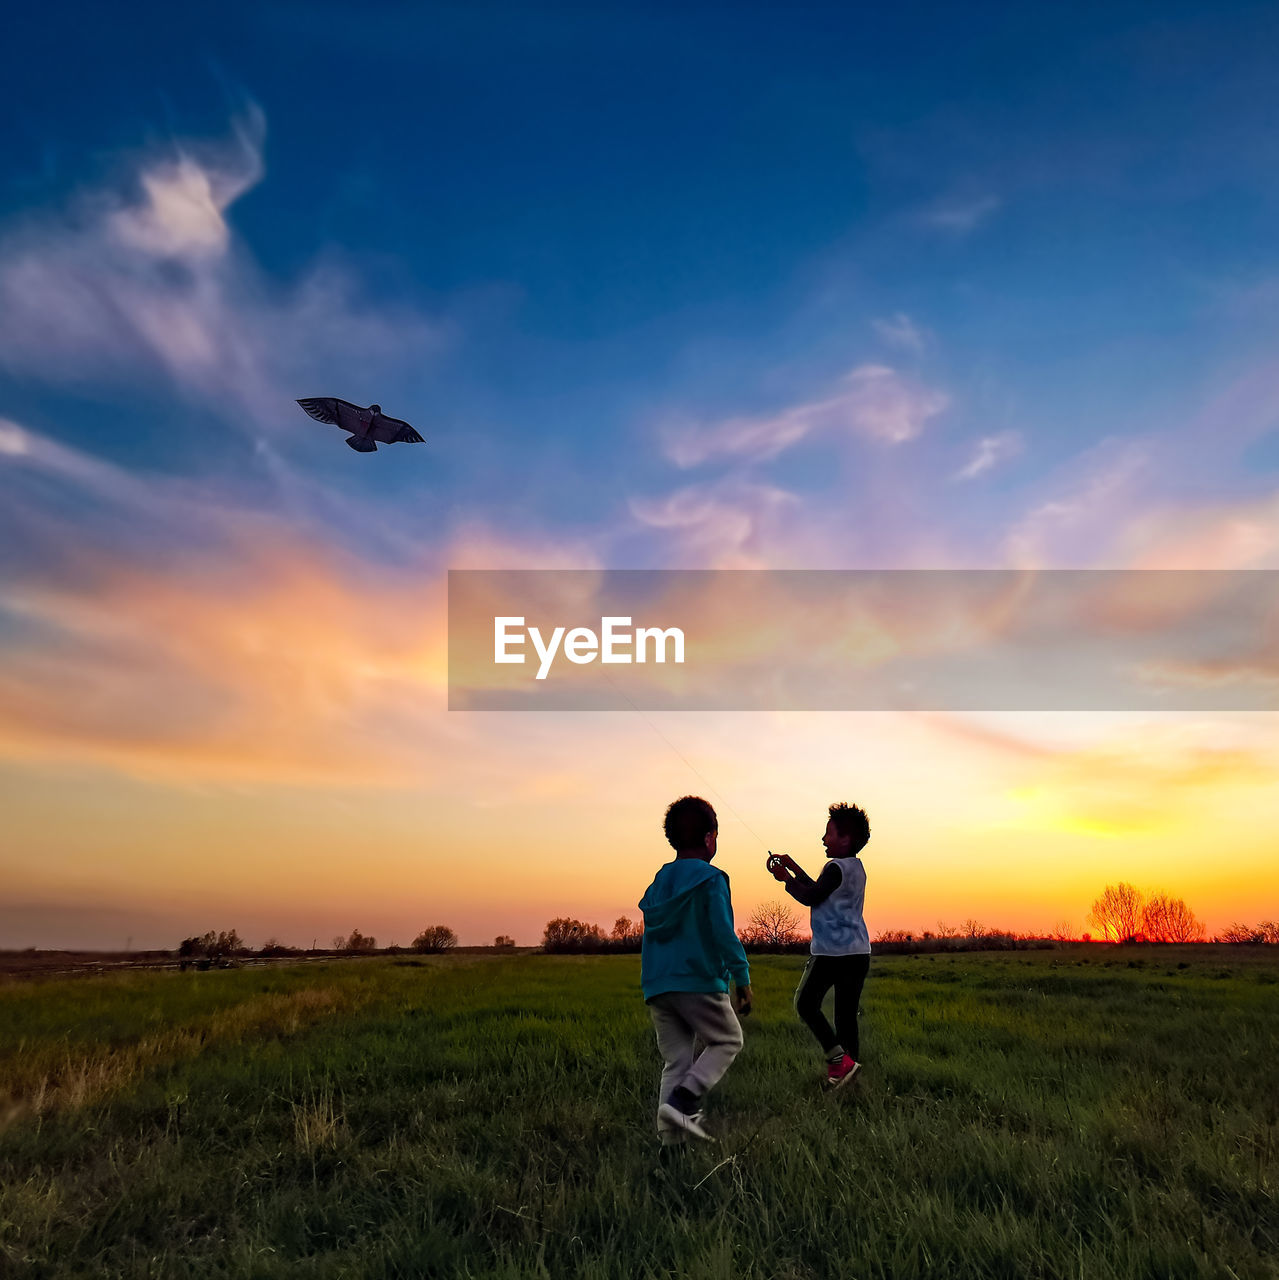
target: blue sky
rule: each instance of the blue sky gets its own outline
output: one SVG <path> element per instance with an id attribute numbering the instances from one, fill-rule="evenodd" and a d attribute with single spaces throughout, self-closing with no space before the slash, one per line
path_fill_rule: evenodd
<path id="1" fill-rule="evenodd" d="M 672 472 L 652 443 L 661 422 L 765 414 L 818 397 L 863 363 L 897 368 L 948 397 L 910 463 L 923 504 L 965 529 L 1017 515 L 1010 496 L 1104 439 L 1169 431 L 1267 350 L 1274 336 L 1275 16 L 1268 6 L 1106 7 L 915 6 L 890 16 L 845 8 L 265 6 L 187 14 L 156 8 L 127 25 L 88 6 L 75 24 L 31 18 L 33 57 L 20 64 L 4 129 L 6 223 L 54 218 L 96 189 L 127 199 L 145 165 L 203 146 L 232 164 L 235 123 L 252 133 L 262 172 L 226 210 L 235 246 L 261 292 L 293 290 L 319 269 L 341 272 L 360 309 L 404 315 L 437 332 L 434 344 L 389 341 L 381 370 L 334 350 L 313 370 L 297 359 L 298 390 L 376 397 L 432 434 L 434 455 L 352 477 L 346 456 L 313 457 L 317 435 L 281 405 L 275 441 L 295 461 L 374 495 L 426 492 L 498 521 L 528 519 L 595 533 L 616 520 L 625 489 L 648 495 L 721 479 L 725 468 Z M 11 357 L 4 386 L 11 418 L 42 421 L 108 457 L 199 469 L 216 458 L 239 470 L 245 439 L 216 441 L 217 406 L 184 410 L 206 428 L 173 437 L 161 387 L 128 382 L 110 391 L 74 374 L 74 352 L 63 375 L 36 379 Z M 744 468 L 745 476 L 831 499 L 832 448 L 814 447 Z M 1016 437 L 978 487 L 942 485 L 992 436 Z M 1198 491 L 1249 485 L 1234 458 L 1160 481 Z M 616 552 L 645 562 L 662 553 L 640 540 Z M 990 525 L 972 555 L 999 556 Z M 1275 458 L 1263 448 L 1248 457 L 1249 470 Z"/>
<path id="2" fill-rule="evenodd" d="M 336 602 L 432 627 L 447 566 L 1279 568 L 1279 43 L 1274 5 L 586 6 L 261 4 L 29 10 L 0 128 L 0 506 L 5 786 L 52 804 L 30 771 L 76 769 L 160 787 L 170 757 L 212 786 L 243 747 L 242 779 L 324 777 L 284 726 L 263 755 L 238 738 L 289 671 L 235 683 L 261 627 L 316 626 L 315 666 L 297 688 L 392 752 L 414 734 L 429 764 L 491 750 L 480 731 L 398 717 L 394 701 L 333 703 L 320 652 L 350 658 L 360 642 Z M 292 403 L 310 394 L 377 402 L 420 428 L 428 444 L 357 457 Z M 439 689 L 405 653 L 394 675 L 438 711 Z"/>

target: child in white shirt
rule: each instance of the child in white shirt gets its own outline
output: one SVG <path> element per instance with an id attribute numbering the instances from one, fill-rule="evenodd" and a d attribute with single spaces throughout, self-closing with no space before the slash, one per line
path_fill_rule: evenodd
<path id="1" fill-rule="evenodd" d="M 823 841 L 828 862 L 815 881 L 788 855 L 769 856 L 769 870 L 795 899 L 811 908 L 812 952 L 795 993 L 794 1008 L 818 1040 L 827 1059 L 827 1088 L 842 1087 L 859 1069 L 858 1005 L 870 962 L 869 936 L 863 917 L 865 869 L 858 855 L 869 841 L 869 824 L 864 810 L 842 803 L 831 805 Z M 834 1028 L 823 1014 L 822 1003 L 829 989 L 834 988 Z"/>

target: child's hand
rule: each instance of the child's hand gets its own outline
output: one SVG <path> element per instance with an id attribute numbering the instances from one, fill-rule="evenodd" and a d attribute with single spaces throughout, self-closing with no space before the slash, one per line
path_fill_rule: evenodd
<path id="1" fill-rule="evenodd" d="M 735 988 L 735 1005 L 736 1011 L 740 1017 L 745 1017 L 752 1011 L 752 988 L 748 985 L 743 987 L 739 986 Z"/>
<path id="2" fill-rule="evenodd" d="M 785 868 L 786 862 L 786 855 L 775 855 L 770 852 L 766 862 L 767 868 L 774 878 L 780 882 L 785 883 L 789 878 Z"/>

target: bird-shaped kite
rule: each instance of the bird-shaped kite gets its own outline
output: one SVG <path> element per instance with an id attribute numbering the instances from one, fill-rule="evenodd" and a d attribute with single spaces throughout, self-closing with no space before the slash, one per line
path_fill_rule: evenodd
<path id="1" fill-rule="evenodd" d="M 378 404 L 363 408 L 334 397 L 300 399 L 296 401 L 310 417 L 320 422 L 337 425 L 343 430 L 352 433 L 346 441 L 349 447 L 361 453 L 376 452 L 377 443 L 424 443 L 424 438 L 406 422 L 383 414 Z"/>

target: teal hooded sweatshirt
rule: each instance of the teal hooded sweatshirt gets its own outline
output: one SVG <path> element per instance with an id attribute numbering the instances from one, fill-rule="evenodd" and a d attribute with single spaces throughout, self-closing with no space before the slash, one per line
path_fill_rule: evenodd
<path id="1" fill-rule="evenodd" d="M 727 993 L 729 980 L 739 987 L 750 985 L 748 961 L 734 928 L 728 876 L 700 858 L 678 858 L 662 866 L 639 904 L 644 916 L 641 970 L 642 989 L 646 1000 L 668 992 Z"/>

